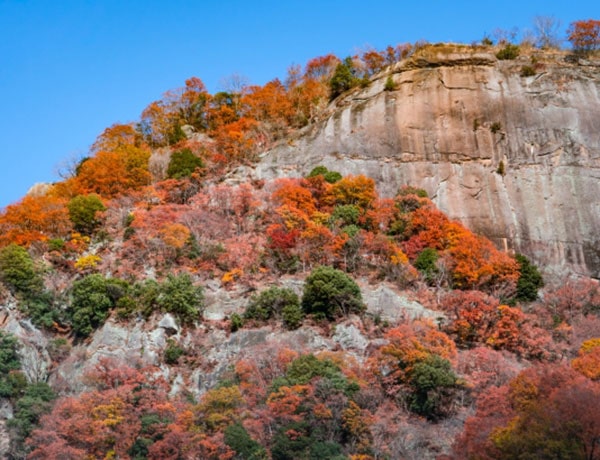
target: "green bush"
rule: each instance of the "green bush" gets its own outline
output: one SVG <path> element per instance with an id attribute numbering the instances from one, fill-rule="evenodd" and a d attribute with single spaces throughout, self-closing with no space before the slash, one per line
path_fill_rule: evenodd
<path id="1" fill-rule="evenodd" d="M 147 319 L 158 307 L 158 298 L 161 292 L 161 285 L 153 279 L 147 279 L 140 282 L 136 282 L 131 289 L 131 297 L 136 300 L 137 307 Z"/>
<path id="2" fill-rule="evenodd" d="M 31 318 L 35 326 L 50 327 L 56 322 L 62 322 L 60 312 L 54 308 L 54 297 L 49 291 L 45 290 L 42 276 L 37 271 L 33 260 L 25 248 L 12 244 L 0 250 L 0 278 L 13 294 L 19 297 L 18 309 Z"/>
<path id="3" fill-rule="evenodd" d="M 194 286 L 190 275 L 186 273 L 175 275 L 169 274 L 164 282 L 160 285 L 160 292 L 156 300 L 157 305 L 164 311 L 174 314 L 181 322 L 189 324 L 200 319 L 204 306 L 203 302 L 204 300 L 202 287 Z"/>
<path id="4" fill-rule="evenodd" d="M 521 254 L 516 254 L 515 258 L 519 264 L 520 268 L 520 272 L 517 284 L 516 300 L 523 301 L 534 301 L 537 300 L 538 290 L 544 286 L 543 278 L 537 267 L 533 264 L 530 261 L 527 257 Z"/>
<path id="5" fill-rule="evenodd" d="M 332 224 L 341 226 L 358 225 L 359 221 L 360 213 L 360 208 L 355 205 L 350 204 L 348 205 L 339 205 L 334 208 L 331 216 L 330 221 Z"/>
<path id="6" fill-rule="evenodd" d="M 384 87 L 384 91 L 394 91 L 396 88 L 396 84 L 395 84 L 393 79 L 392 76 L 388 76 L 385 83 Z"/>
<path id="7" fill-rule="evenodd" d="M 282 312 L 282 318 L 284 326 L 288 329 L 291 330 L 297 329 L 302 323 L 304 317 L 304 313 L 299 303 L 289 304 L 283 307 Z"/>
<path id="8" fill-rule="evenodd" d="M 354 66 L 351 58 L 349 57 L 342 62 L 338 64 L 329 83 L 330 89 L 330 99 L 332 100 L 344 92 L 358 85 L 360 80 L 354 75 Z"/>
<path id="9" fill-rule="evenodd" d="M 204 165 L 202 159 L 194 154 L 189 148 L 186 148 L 172 153 L 167 170 L 167 175 L 169 178 L 180 179 L 190 177 L 198 168 L 202 168 Z"/>
<path id="10" fill-rule="evenodd" d="M 496 172 L 498 174 L 502 176 L 506 175 L 505 174 L 505 166 L 503 161 L 501 160 L 498 165 Z"/>
<path id="11" fill-rule="evenodd" d="M 304 385 L 309 383 L 314 377 L 323 377 L 333 379 L 343 376 L 338 366 L 332 361 L 328 359 L 320 359 L 312 354 L 305 354 L 292 361 L 287 367 L 285 377 L 288 381 L 290 385 Z"/>
<path id="12" fill-rule="evenodd" d="M 438 271 L 436 263 L 439 257 L 438 251 L 433 248 L 426 248 L 420 252 L 415 261 L 413 265 L 425 278 L 429 282 L 433 280 Z"/>
<path id="13" fill-rule="evenodd" d="M 184 350 L 180 347 L 178 345 L 173 339 L 167 339 L 167 346 L 164 352 L 164 359 L 166 364 L 172 365 L 177 364 L 180 357 L 184 354 Z"/>
<path id="14" fill-rule="evenodd" d="M 306 434 L 311 430 L 307 421 L 298 421 L 283 426 L 277 431 L 273 437 L 273 444 L 271 448 L 271 455 L 273 460 L 287 460 L 310 459 L 309 452 L 311 446 L 316 440 Z"/>
<path id="15" fill-rule="evenodd" d="M 329 359 L 320 359 L 312 354 L 305 354 L 297 358 L 290 363 L 287 368 L 284 376 L 274 379 L 271 387 L 271 391 L 276 391 L 282 386 L 304 385 L 316 378 L 322 378 L 320 388 L 324 391 L 337 392 L 341 392 L 349 397 L 356 393 L 360 388 L 358 384 L 353 380 L 349 380 L 341 371 L 338 365 Z"/>
<path id="16" fill-rule="evenodd" d="M 275 287 L 271 287 L 252 297 L 244 313 L 244 318 L 260 321 L 267 321 L 271 319 L 282 319 L 283 311 L 287 306 L 300 307 L 300 302 L 298 296 L 291 289 Z"/>
<path id="17" fill-rule="evenodd" d="M 73 283 L 71 294 L 71 302 L 70 311 L 73 330 L 75 334 L 81 337 L 86 337 L 103 324 L 109 315 L 110 310 L 126 292 L 127 288 L 127 283 L 121 280 L 113 279 L 107 279 L 99 274 L 91 274 L 80 280 Z"/>
<path id="18" fill-rule="evenodd" d="M 98 195 L 94 194 L 88 195 L 78 195 L 71 199 L 67 205 L 69 216 L 75 230 L 83 234 L 90 235 L 97 229 L 101 222 L 98 217 L 98 213 L 106 210 L 106 208 Z"/>
<path id="19" fill-rule="evenodd" d="M 50 340 L 47 349 L 48 353 L 53 361 L 61 361 L 66 358 L 69 354 L 71 350 L 71 346 L 67 339 L 60 337 Z"/>
<path id="20" fill-rule="evenodd" d="M 27 315 L 36 326 L 50 328 L 56 323 L 64 323 L 64 320 L 62 311 L 56 308 L 54 304 L 55 300 L 53 295 L 50 291 L 43 290 L 43 291 L 29 295 L 20 302 L 18 307 L 20 311 Z"/>
<path id="21" fill-rule="evenodd" d="M 135 235 L 136 231 L 136 229 L 132 227 L 126 227 L 123 233 L 123 240 L 126 241 L 130 239 Z"/>
<path id="22" fill-rule="evenodd" d="M 324 177 L 325 181 L 332 184 L 337 182 L 342 179 L 342 175 L 336 171 L 332 171 L 328 170 L 325 166 L 319 165 L 312 169 L 307 178 L 314 177 L 321 175 Z"/>
<path id="23" fill-rule="evenodd" d="M 233 313 L 230 318 L 230 328 L 231 332 L 235 332 L 243 327 L 244 323 L 243 317 L 236 313 Z"/>
<path id="24" fill-rule="evenodd" d="M 18 340 L 12 334 L 4 332 L 0 329 L 0 397 L 8 398 L 13 397 L 21 390 L 20 380 L 16 374 L 22 375 L 20 371 L 21 366 L 20 359 L 18 352 Z"/>
<path id="25" fill-rule="evenodd" d="M 125 295 L 118 299 L 115 305 L 116 309 L 117 316 L 121 319 L 127 319 L 133 316 L 138 309 L 138 304 L 134 298 L 129 295 Z"/>
<path id="26" fill-rule="evenodd" d="M 358 285 L 347 275 L 342 271 L 326 266 L 319 266 L 313 270 L 306 280 L 303 293 L 302 302 L 302 307 L 305 313 L 310 314 L 321 314 L 330 320 L 353 313 L 359 314 L 365 311 L 366 307 L 362 301 L 362 296 Z"/>
<path id="27" fill-rule="evenodd" d="M 59 238 L 54 238 L 47 241 L 49 251 L 61 251 L 65 246 L 65 242 L 63 239 Z"/>
<path id="28" fill-rule="evenodd" d="M 523 77 L 528 77 L 536 75 L 536 73 L 535 69 L 531 66 L 526 65 L 521 67 L 520 76 Z"/>
<path id="29" fill-rule="evenodd" d="M 9 420 L 7 424 L 13 431 L 11 442 L 15 447 L 19 451 L 23 450 L 25 440 L 38 423 L 41 416 L 50 412 L 53 406 L 53 402 L 56 397 L 56 394 L 49 385 L 43 382 L 39 382 L 27 386 L 22 397 L 16 401 L 15 409 L 13 418 Z M 15 458 L 26 458 L 24 457 L 13 457 Z"/>
<path id="30" fill-rule="evenodd" d="M 411 374 L 410 383 L 412 391 L 409 397 L 409 406 L 412 411 L 429 419 L 434 421 L 444 417 L 450 414 L 455 390 L 459 385 L 457 376 L 453 372 L 449 361 L 436 355 L 431 355 L 425 360 L 416 364 Z"/>
<path id="31" fill-rule="evenodd" d="M 9 289 L 14 294 L 21 294 L 27 296 L 38 294 L 43 290 L 43 280 L 35 268 L 34 262 L 26 249 L 15 244 L 4 247 L 0 251 L 0 279 Z"/>
<path id="32" fill-rule="evenodd" d="M 252 439 L 242 424 L 238 422 L 228 426 L 224 432 L 224 438 L 225 444 L 231 448 L 237 454 L 235 458 L 250 460 L 266 460 L 268 456 L 264 448 L 256 441 Z"/>
<path id="33" fill-rule="evenodd" d="M 512 60 L 516 59 L 519 55 L 520 51 L 519 46 L 512 44 L 507 44 L 505 47 L 496 53 L 496 57 L 501 60 Z"/>

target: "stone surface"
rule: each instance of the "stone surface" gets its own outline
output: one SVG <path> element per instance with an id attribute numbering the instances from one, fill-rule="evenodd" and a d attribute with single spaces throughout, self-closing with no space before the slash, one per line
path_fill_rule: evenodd
<path id="1" fill-rule="evenodd" d="M 14 310 L 4 309 L 1 314 L 5 315 L 2 322 L 2 328 L 5 333 L 9 333 L 15 336 L 19 342 L 19 347 L 18 351 L 20 358 L 22 371 L 30 383 L 47 381 L 51 360 L 47 351 L 48 341 L 44 334 L 31 323 L 29 319 L 24 319 L 17 313 Z"/>
<path id="2" fill-rule="evenodd" d="M 369 344 L 369 340 L 365 338 L 354 324 L 338 324 L 335 329 L 335 332 L 333 336 L 333 340 L 338 343 L 343 350 L 356 350 L 363 352 L 366 350 Z"/>
<path id="3" fill-rule="evenodd" d="M 251 173 L 258 178 L 305 175 L 315 166 L 321 164 L 345 174 L 365 174 L 375 179 L 382 194 L 390 197 L 404 184 L 424 188 L 441 210 L 494 241 L 499 247 L 523 252 L 545 268 L 559 272 L 566 269 L 596 277 L 600 276 L 600 164 L 600 62 L 571 63 L 562 55 L 540 57 L 540 68 L 535 76 L 520 77 L 520 68 L 531 63 L 528 56 L 512 61 L 497 61 L 493 55 L 479 51 L 455 52 L 441 49 L 401 62 L 388 72 L 377 75 L 366 89 L 354 91 L 330 106 L 330 115 L 308 127 L 296 137 L 262 154 L 261 162 Z M 396 91 L 382 90 L 389 74 L 396 83 Z M 501 161 L 506 174 L 496 173 Z"/>
<path id="4" fill-rule="evenodd" d="M 163 328 L 168 335 L 173 335 L 178 333 L 180 329 L 175 318 L 170 313 L 166 313 L 158 323 L 158 327 Z"/>
<path id="5" fill-rule="evenodd" d="M 162 359 L 162 355 L 168 336 L 167 332 L 153 321 L 146 322 L 142 321 L 128 325 L 109 320 L 90 337 L 89 341 L 73 347 L 69 356 L 55 368 L 49 379 L 50 385 L 63 391 L 77 393 L 86 389 L 84 379 L 85 374 L 95 369 L 102 359 L 109 359 L 115 363 L 121 363 L 130 367 L 145 366 L 160 366 Z"/>
<path id="6" fill-rule="evenodd" d="M 367 306 L 367 312 L 384 320 L 395 322 L 401 321 L 407 319 L 412 319 L 429 318 L 436 321 L 445 317 L 444 313 L 427 309 L 417 302 L 412 301 L 404 297 L 399 294 L 389 286 L 382 284 L 373 289 L 361 285 L 361 291 L 364 301 Z"/>

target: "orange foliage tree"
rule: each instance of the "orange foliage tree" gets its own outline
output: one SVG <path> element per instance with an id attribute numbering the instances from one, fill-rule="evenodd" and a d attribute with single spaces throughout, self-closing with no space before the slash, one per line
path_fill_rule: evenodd
<path id="1" fill-rule="evenodd" d="M 581 20 L 571 23 L 567 31 L 568 36 L 567 37 L 576 52 L 588 53 L 595 50 L 600 49 L 600 20 L 587 19 L 589 20 Z"/>
<path id="2" fill-rule="evenodd" d="M 600 385 L 578 374 L 565 365 L 545 365 L 530 368 L 522 372 L 507 385 L 493 389 L 479 398 L 476 415 L 466 420 L 464 431 L 455 442 L 455 458 L 461 459 L 474 458 L 486 459 L 507 458 L 568 458 L 597 459 L 600 455 L 596 447 L 600 436 Z"/>
<path id="3" fill-rule="evenodd" d="M 98 151 L 95 156 L 85 160 L 79 166 L 77 174 L 72 180 L 79 190 L 79 194 L 96 193 L 104 197 L 112 197 L 138 189 L 149 184 L 151 179 L 151 175 L 148 168 L 148 163 L 151 153 L 146 149 L 130 145 L 121 145 L 116 150 L 108 151 Z"/>
<path id="4" fill-rule="evenodd" d="M 585 376 L 596 381 L 600 380 L 600 338 L 594 338 L 596 339 L 591 339 L 584 342 L 579 350 L 578 357 L 572 361 L 572 367 Z"/>
<path id="5" fill-rule="evenodd" d="M 68 236 L 72 228 L 65 200 L 50 193 L 42 196 L 26 196 L 18 202 L 7 206 L 0 216 L 0 245 L 7 245 L 13 243 L 26 246 L 37 241 L 45 241 L 51 238 L 64 238 Z"/>

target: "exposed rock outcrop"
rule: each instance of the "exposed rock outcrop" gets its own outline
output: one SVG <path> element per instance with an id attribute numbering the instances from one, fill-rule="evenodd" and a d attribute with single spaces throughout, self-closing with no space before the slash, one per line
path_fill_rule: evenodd
<path id="1" fill-rule="evenodd" d="M 260 178 L 305 175 L 315 166 L 321 164 L 345 174 L 366 174 L 376 180 L 381 193 L 391 196 L 404 184 L 424 187 L 441 210 L 491 239 L 500 247 L 525 253 L 547 269 L 561 271 L 566 268 L 579 273 L 600 277 L 600 156 L 600 62 L 573 62 L 562 54 L 537 56 L 536 75 L 521 77 L 522 66 L 532 64 L 530 56 L 511 61 L 498 61 L 493 54 L 484 50 L 447 46 L 433 46 L 375 77 L 367 88 L 353 91 L 330 107 L 330 115 L 305 129 L 298 137 L 264 153 L 253 174 Z M 394 91 L 384 91 L 385 81 L 390 74 L 396 86 Z"/>

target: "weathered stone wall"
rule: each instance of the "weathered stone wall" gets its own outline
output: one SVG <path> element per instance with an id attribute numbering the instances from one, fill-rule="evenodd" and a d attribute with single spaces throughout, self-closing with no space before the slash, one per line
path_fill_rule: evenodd
<path id="1" fill-rule="evenodd" d="M 548 269 L 561 272 L 566 269 L 596 277 L 600 276 L 600 111 L 600 62 L 570 62 L 566 55 L 540 55 L 536 76 L 520 76 L 522 66 L 531 64 L 530 56 L 511 61 L 498 61 L 493 54 L 480 51 L 436 52 L 434 47 L 421 55 L 397 64 L 394 68 L 375 77 L 367 89 L 356 90 L 331 106 L 329 115 L 306 129 L 298 136 L 263 154 L 261 162 L 253 173 L 258 177 L 303 176 L 319 163 L 345 174 L 365 174 L 375 179 L 381 193 L 390 197 L 401 185 L 409 184 L 424 188 L 443 211 L 496 242 L 499 246 L 525 253 Z M 388 74 L 395 80 L 396 91 L 383 91 Z M 505 175 L 497 172 L 502 161 Z"/>

